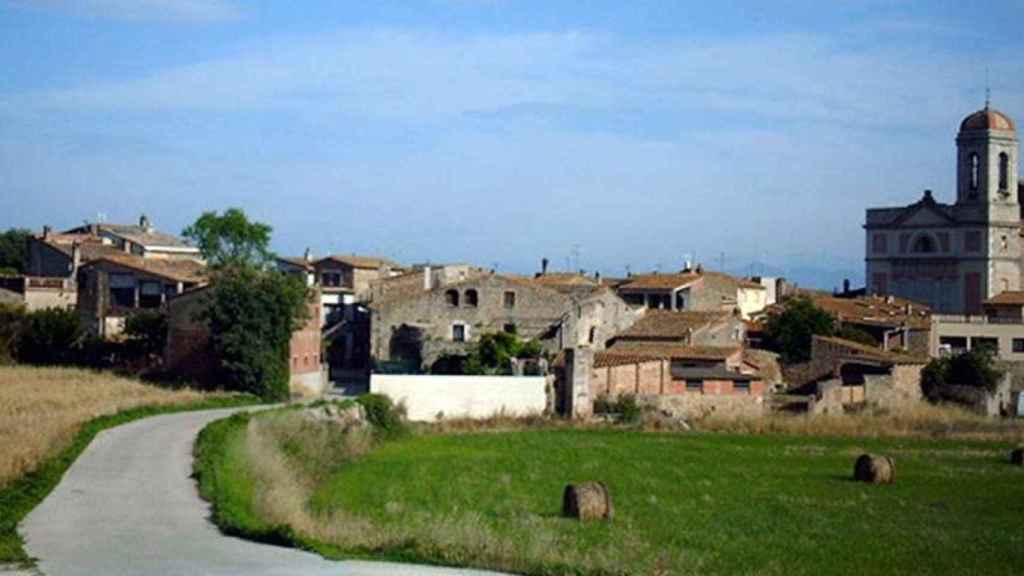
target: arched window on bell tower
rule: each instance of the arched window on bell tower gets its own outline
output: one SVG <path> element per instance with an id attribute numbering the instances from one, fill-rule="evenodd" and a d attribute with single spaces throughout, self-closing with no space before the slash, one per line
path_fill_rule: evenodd
<path id="1" fill-rule="evenodd" d="M 1007 191 L 1009 187 L 1009 155 L 1005 152 L 999 153 L 999 191 Z"/>
<path id="2" fill-rule="evenodd" d="M 979 188 L 980 184 L 980 160 L 978 154 L 974 152 L 972 152 L 969 159 L 970 181 L 970 186 L 971 196 L 975 195 Z"/>

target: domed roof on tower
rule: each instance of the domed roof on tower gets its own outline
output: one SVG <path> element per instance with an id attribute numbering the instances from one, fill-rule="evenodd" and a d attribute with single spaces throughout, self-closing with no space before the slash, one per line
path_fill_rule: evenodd
<path id="1" fill-rule="evenodd" d="M 994 130 L 1015 132 L 1015 125 L 1012 119 L 1003 113 L 986 105 L 986 107 L 967 116 L 962 122 L 959 131 Z"/>

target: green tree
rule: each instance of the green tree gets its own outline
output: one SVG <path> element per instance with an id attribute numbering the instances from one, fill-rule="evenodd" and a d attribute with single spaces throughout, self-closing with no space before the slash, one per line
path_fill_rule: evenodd
<path id="1" fill-rule="evenodd" d="M 26 268 L 28 241 L 31 236 L 31 230 L 11 228 L 4 232 L 0 233 L 0 273 L 15 274 L 23 273 Z"/>
<path id="2" fill-rule="evenodd" d="M 307 288 L 300 279 L 280 272 L 261 270 L 248 266 L 235 266 L 216 273 L 211 285 L 207 305 L 201 314 L 210 329 L 212 347 L 219 363 L 219 375 L 228 387 L 258 395 L 268 400 L 284 400 L 288 398 L 289 362 L 290 341 L 294 332 L 308 319 L 309 301 Z"/>
<path id="3" fill-rule="evenodd" d="M 0 303 L 0 365 L 11 364 L 16 360 L 20 338 L 26 321 L 27 313 L 23 305 L 8 304 Z"/>
<path id="4" fill-rule="evenodd" d="M 125 323 L 124 334 L 135 344 L 138 351 L 143 354 L 161 354 L 166 346 L 168 331 L 168 318 L 164 312 L 157 310 L 141 310 L 127 317 Z"/>
<path id="5" fill-rule="evenodd" d="M 195 222 L 183 231 L 183 236 L 193 241 L 200 250 L 210 267 L 217 269 L 228 267 L 245 266 L 264 268 L 273 261 L 274 255 L 269 249 L 272 227 L 266 224 L 249 220 L 241 208 L 230 208 L 219 214 L 215 211 L 204 212 Z"/>
<path id="6" fill-rule="evenodd" d="M 77 311 L 55 308 L 48 308 L 31 312 L 27 314 L 19 340 L 18 349 L 19 359 L 30 364 L 72 364 L 77 358 L 77 352 L 83 342 L 85 335 Z"/>
<path id="7" fill-rule="evenodd" d="M 542 351 L 540 343 L 535 340 L 523 340 L 514 334 L 503 332 L 483 334 L 477 344 L 471 346 L 462 370 L 467 374 L 492 374 L 506 371 L 511 367 L 511 358 L 538 358 Z"/>
<path id="8" fill-rule="evenodd" d="M 993 354 L 988 348 L 982 347 L 951 356 L 934 359 L 922 370 L 921 377 L 922 392 L 931 399 L 937 399 L 941 397 L 940 389 L 946 385 L 955 385 L 976 387 L 991 391 L 995 390 L 1004 372 L 996 367 Z"/>
<path id="9" fill-rule="evenodd" d="M 831 336 L 835 333 L 835 319 L 831 314 L 815 305 L 808 297 L 796 297 L 785 301 L 782 312 L 771 316 L 766 320 L 765 331 L 768 348 L 779 353 L 784 363 L 794 363 L 806 361 L 810 358 L 812 339 L 814 335 Z"/>

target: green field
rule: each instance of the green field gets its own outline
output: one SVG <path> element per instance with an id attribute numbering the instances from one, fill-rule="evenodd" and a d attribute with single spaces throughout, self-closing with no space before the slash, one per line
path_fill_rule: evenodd
<path id="1" fill-rule="evenodd" d="M 306 495 L 306 512 L 292 524 L 294 542 L 333 557 L 367 556 L 493 568 L 535 574 L 1019 574 L 1024 566 L 1024 469 L 1008 464 L 1009 444 L 906 439 L 894 440 L 652 433 L 623 430 L 581 430 L 563 429 L 445 435 L 425 434 L 388 442 L 366 455 L 317 475 Z M 584 524 L 559 517 L 562 490 L 567 482 L 602 480 L 612 489 L 616 516 L 611 523 Z M 893 456 L 897 465 L 897 482 L 890 486 L 870 486 L 851 481 L 853 460 L 865 450 Z M 228 496 L 224 503 L 251 518 L 253 502 Z M 231 481 L 239 483 L 244 476 L 235 453 Z M 271 522 L 280 535 L 282 514 Z M 338 525 L 356 523 L 354 531 Z"/>

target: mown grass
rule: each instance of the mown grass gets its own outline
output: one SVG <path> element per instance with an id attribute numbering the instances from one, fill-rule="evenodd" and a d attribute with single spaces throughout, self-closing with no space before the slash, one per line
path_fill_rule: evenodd
<path id="1" fill-rule="evenodd" d="M 102 373 L 70 369 L 24 368 L 0 368 L 0 429 L 4 432 L 0 452 L 5 466 L 0 485 L 0 564 L 30 562 L 17 529 L 18 523 L 53 490 L 66 471 L 100 431 L 144 417 L 173 412 L 233 407 L 258 403 L 257 399 L 250 396 L 166 390 Z M 33 437 L 34 430 L 40 437 Z"/>
<path id="2" fill-rule="evenodd" d="M 363 455 L 342 450 L 333 457 L 319 450 L 301 466 L 282 446 L 299 438 L 310 423 L 279 413 L 220 422 L 202 435 L 198 466 L 204 494 L 214 502 L 217 522 L 229 532 L 306 547 L 333 558 L 360 556 L 496 569 L 527 574 L 1014 574 L 1024 563 L 1023 499 L 1024 471 L 1007 462 L 1011 442 L 709 433 L 674 434 L 615 429 L 528 429 L 512 432 L 426 433 L 390 441 Z M 564 484 L 586 480 L 604 480 L 613 492 L 616 516 L 611 523 L 581 524 L 558 516 Z M 851 481 L 853 461 L 864 450 L 892 455 L 897 461 L 897 483 L 891 486 L 869 486 Z M 259 422 L 278 417 L 271 426 Z"/>

